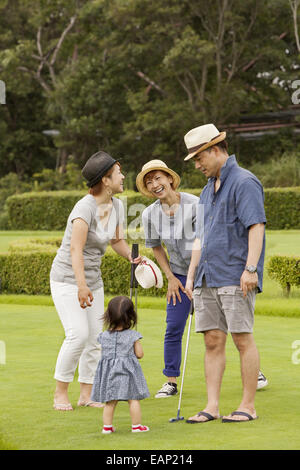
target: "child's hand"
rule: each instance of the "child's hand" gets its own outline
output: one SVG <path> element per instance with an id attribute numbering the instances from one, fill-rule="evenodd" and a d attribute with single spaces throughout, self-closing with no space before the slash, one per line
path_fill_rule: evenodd
<path id="1" fill-rule="evenodd" d="M 78 290 L 78 298 L 81 308 L 85 308 L 92 305 L 93 297 L 93 295 L 88 286 L 83 286 L 85 287 L 79 287 Z"/>

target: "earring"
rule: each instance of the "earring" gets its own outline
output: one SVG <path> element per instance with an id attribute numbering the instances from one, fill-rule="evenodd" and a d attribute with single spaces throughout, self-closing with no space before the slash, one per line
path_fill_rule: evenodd
<path id="1" fill-rule="evenodd" d="M 107 186 L 106 191 L 109 197 L 110 196 L 112 195 L 112 190 L 108 187 Z"/>

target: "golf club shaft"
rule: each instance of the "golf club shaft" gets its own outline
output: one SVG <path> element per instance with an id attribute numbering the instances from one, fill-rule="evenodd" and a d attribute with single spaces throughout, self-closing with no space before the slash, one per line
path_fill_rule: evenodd
<path id="1" fill-rule="evenodd" d="M 137 314 L 137 287 L 135 287 L 135 310 Z"/>
<path id="2" fill-rule="evenodd" d="M 189 342 L 191 327 L 193 311 L 193 309 L 189 316 L 189 322 L 187 338 L 186 342 L 186 346 L 184 362 L 182 377 L 181 384 L 179 401 L 178 408 L 178 415 L 177 415 L 179 418 L 181 403 L 183 389 L 183 385 L 185 372 L 187 357 Z"/>
<path id="3" fill-rule="evenodd" d="M 135 289 L 135 309 L 137 313 L 137 288 L 138 284 L 136 279 L 135 277 L 135 273 L 136 265 L 133 263 L 131 263 L 131 269 L 130 288 L 130 298 L 132 301 L 133 293 L 133 286 Z M 139 253 L 139 248 L 138 244 L 133 244 L 132 246 L 132 250 L 131 254 L 132 260 L 138 257 Z"/>

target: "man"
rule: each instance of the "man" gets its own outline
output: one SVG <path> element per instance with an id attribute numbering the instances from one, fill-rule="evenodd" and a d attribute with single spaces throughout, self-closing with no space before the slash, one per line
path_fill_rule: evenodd
<path id="1" fill-rule="evenodd" d="M 243 392 L 242 400 L 237 409 L 228 416 L 223 416 L 222 422 L 237 422 L 253 420 L 257 418 L 254 402 L 259 373 L 259 354 L 253 338 L 254 308 L 256 292 L 262 292 L 262 284 L 265 242 L 265 219 L 263 189 L 258 179 L 250 172 L 238 166 L 234 155 L 227 155 L 226 132 L 220 132 L 212 123 L 193 129 L 186 134 L 184 139 L 189 153 L 185 160 L 193 159 L 196 168 L 204 173 L 208 181 L 200 196 L 198 209 L 196 234 L 185 289 L 189 298 L 194 299 L 196 331 L 204 333 L 205 349 L 205 370 L 208 401 L 205 408 L 186 421 L 190 423 L 200 423 L 219 418 L 219 398 L 222 379 L 225 367 L 225 348 L 227 333 L 230 332 L 240 355 Z"/>

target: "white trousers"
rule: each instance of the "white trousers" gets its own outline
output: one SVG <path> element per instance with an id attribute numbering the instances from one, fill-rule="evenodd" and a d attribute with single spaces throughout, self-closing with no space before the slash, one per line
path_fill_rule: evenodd
<path id="1" fill-rule="evenodd" d="M 97 337 L 102 330 L 104 309 L 104 292 L 102 287 L 93 292 L 94 299 L 91 306 L 84 309 L 80 307 L 78 296 L 78 289 L 76 285 L 60 282 L 50 280 L 51 294 L 57 311 L 65 332 L 65 338 L 58 355 L 54 377 L 56 380 L 69 383 L 73 381 L 75 372 L 78 364 L 78 382 L 88 384 L 92 384 L 94 379 L 95 371 L 101 356 L 101 349 L 100 345 L 97 341 Z"/>

